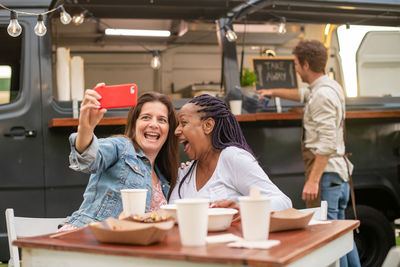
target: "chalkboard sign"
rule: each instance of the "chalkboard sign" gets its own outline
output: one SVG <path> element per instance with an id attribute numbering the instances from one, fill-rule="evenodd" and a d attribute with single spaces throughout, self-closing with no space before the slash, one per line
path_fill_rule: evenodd
<path id="1" fill-rule="evenodd" d="M 258 84 L 256 85 L 256 89 L 270 89 L 277 88 L 298 89 L 298 84 L 297 75 L 295 69 L 294 58 L 290 57 L 251 57 L 254 72 L 257 74 Z"/>

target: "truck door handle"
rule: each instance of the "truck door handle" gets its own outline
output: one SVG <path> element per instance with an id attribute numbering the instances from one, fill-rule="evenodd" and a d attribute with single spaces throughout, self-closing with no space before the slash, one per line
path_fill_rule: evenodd
<path id="1" fill-rule="evenodd" d="M 4 136 L 9 137 L 35 137 L 37 133 L 37 131 L 33 129 L 25 129 L 25 127 L 21 126 L 13 126 L 9 131 L 4 133 Z"/>

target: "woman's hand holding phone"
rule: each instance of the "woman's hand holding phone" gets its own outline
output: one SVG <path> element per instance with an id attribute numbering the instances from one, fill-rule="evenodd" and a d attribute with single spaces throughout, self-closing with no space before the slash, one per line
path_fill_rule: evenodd
<path id="1" fill-rule="evenodd" d="M 95 90 L 91 89 L 86 89 L 84 97 L 81 106 L 80 110 L 79 125 L 94 130 L 95 126 L 99 123 L 107 109 L 100 109 L 100 103 L 98 100 L 102 97 Z M 100 83 L 94 88 L 104 86 L 104 83 Z"/>
<path id="2" fill-rule="evenodd" d="M 80 110 L 78 130 L 78 134 L 75 143 L 75 147 L 78 152 L 81 153 L 86 150 L 86 149 L 92 141 L 94 129 L 103 117 L 107 109 L 100 108 L 100 104 L 98 100 L 102 98 L 96 91 L 88 88 L 85 92 L 84 97 L 81 104 Z M 104 86 L 104 83 L 98 83 L 96 87 Z"/>

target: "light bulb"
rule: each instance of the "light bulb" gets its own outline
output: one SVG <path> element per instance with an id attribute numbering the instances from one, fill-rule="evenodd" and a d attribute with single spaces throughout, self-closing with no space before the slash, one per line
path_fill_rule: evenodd
<path id="1" fill-rule="evenodd" d="M 237 40 L 237 36 L 236 34 L 233 30 L 229 29 L 227 29 L 226 32 L 225 36 L 229 42 L 233 42 Z"/>
<path id="2" fill-rule="evenodd" d="M 17 18 L 17 14 L 15 11 L 11 11 L 10 18 L 10 22 L 8 28 L 7 26 L 7 31 L 10 36 L 14 37 L 18 37 L 22 32 L 22 28 L 18 22 Z"/>
<path id="3" fill-rule="evenodd" d="M 61 6 L 59 7 L 60 13 L 60 20 L 64 25 L 65 23 L 65 25 L 70 23 L 72 19 L 70 15 L 71 14 L 68 14 L 65 10 L 63 6 Z"/>
<path id="4" fill-rule="evenodd" d="M 73 21 L 75 25 L 79 25 L 83 23 L 85 19 L 85 15 L 86 11 L 85 13 L 86 10 L 84 11 L 78 15 L 73 16 L 72 22 Z"/>
<path id="5" fill-rule="evenodd" d="M 35 27 L 34 26 L 34 31 L 36 35 L 40 36 L 44 36 L 46 34 L 47 30 L 47 29 L 44 23 L 43 19 L 43 15 L 39 13 L 37 23 Z"/>
<path id="6" fill-rule="evenodd" d="M 274 50 L 270 49 L 266 49 L 265 51 L 264 49 L 263 55 L 270 57 L 274 57 L 276 56 L 276 52 Z"/>
<path id="7" fill-rule="evenodd" d="M 157 70 L 159 69 L 161 65 L 161 61 L 160 60 L 158 51 L 153 51 L 153 56 L 151 60 L 150 67 L 151 65 L 152 69 Z"/>
<path id="8" fill-rule="evenodd" d="M 281 17 L 280 19 L 279 30 L 278 28 L 278 33 L 282 34 L 286 33 L 286 19 L 285 17 Z"/>

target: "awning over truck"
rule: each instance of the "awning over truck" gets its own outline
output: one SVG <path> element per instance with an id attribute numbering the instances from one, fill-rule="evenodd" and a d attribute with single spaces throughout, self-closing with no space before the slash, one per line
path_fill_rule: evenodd
<path id="1" fill-rule="evenodd" d="M 396 0 L 378 0 L 374 1 L 364 0 L 350 0 L 344 1 L 322 0 L 293 1 L 287 0 L 251 0 L 246 2 L 242 0 L 213 0 L 191 1 L 184 0 L 164 1 L 134 0 L 136 1 L 122 0 L 106 1 L 108 0 L 74 1 L 53 0 L 49 8 L 53 8 L 63 3 L 68 12 L 72 13 L 78 13 L 85 9 L 89 10 L 97 18 L 114 18 L 147 19 L 198 20 L 212 22 L 221 17 L 226 17 L 231 12 L 238 12 L 235 14 L 237 19 L 244 19 L 244 15 L 247 15 L 247 21 L 251 23 L 255 23 L 271 21 L 275 21 L 281 17 L 285 17 L 288 22 L 352 24 L 395 26 L 399 26 L 400 8 L 400 2 Z"/>

